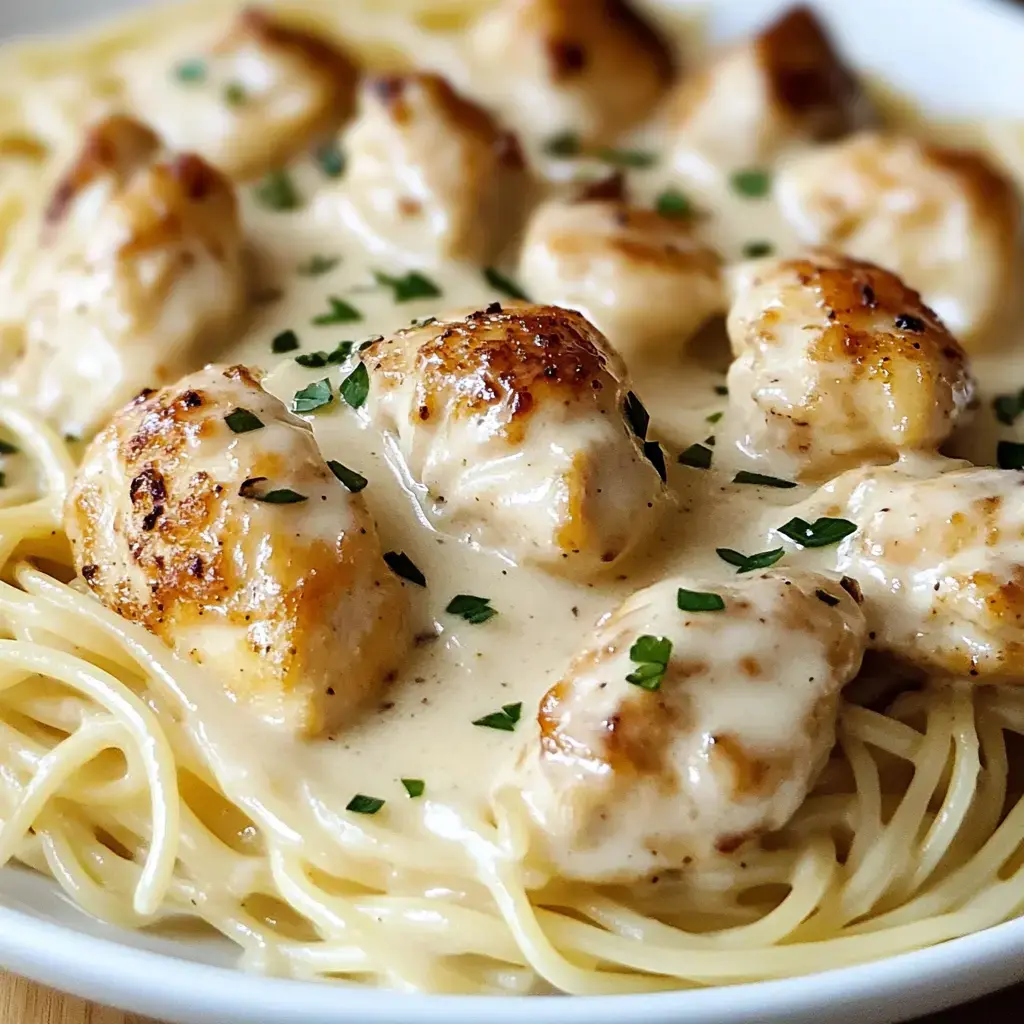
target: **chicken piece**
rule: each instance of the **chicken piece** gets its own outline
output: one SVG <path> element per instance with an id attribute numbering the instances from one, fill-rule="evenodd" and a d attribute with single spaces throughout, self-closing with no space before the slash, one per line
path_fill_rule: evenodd
<path id="1" fill-rule="evenodd" d="M 361 114 L 346 135 L 344 147 L 347 158 L 347 173 L 336 190 L 322 194 L 319 203 L 339 207 L 346 225 L 364 238 L 372 249 L 392 249 L 435 260 L 459 259 L 477 263 L 492 262 L 518 227 L 529 181 L 516 137 L 502 130 L 486 111 L 458 95 L 443 78 L 433 74 L 418 73 L 368 80 L 361 92 Z"/>
<path id="2" fill-rule="evenodd" d="M 689 169 L 707 163 L 725 171 L 758 167 L 773 162 L 785 149 L 811 141 L 835 138 L 870 120 L 870 111 L 857 80 L 835 49 L 820 22 L 809 8 L 797 5 L 753 38 L 723 51 L 681 83 L 668 103 L 666 131 L 676 164 Z"/>
<path id="3" fill-rule="evenodd" d="M 971 403 L 974 386 L 962 349 L 931 310 L 894 275 L 873 265 L 819 251 L 802 258 L 744 263 L 736 273 L 734 302 L 726 324 L 735 358 L 728 375 L 731 416 L 741 446 L 748 454 L 764 456 L 778 473 L 816 481 L 863 462 L 892 460 L 904 451 L 935 449 L 946 439 Z"/>
<path id="4" fill-rule="evenodd" d="M 558 573 L 589 576 L 619 560 L 652 527 L 664 488 L 624 417 L 625 372 L 600 333 L 578 313 L 549 306 L 502 307 L 496 302 L 483 311 L 403 330 L 363 351 L 370 378 L 368 411 L 377 426 L 393 436 L 411 479 L 424 490 L 438 528 L 523 561 L 538 563 Z"/>
<path id="5" fill-rule="evenodd" d="M 799 808 L 827 760 L 834 742 L 839 692 L 860 668 L 866 629 L 853 580 L 837 581 L 814 572 L 770 572 L 721 584 L 675 576 L 639 591 L 599 622 L 592 638 L 539 703 L 539 736 L 527 739 L 505 784 L 521 793 L 544 858 L 564 877 L 595 882 L 626 882 L 733 851 L 748 839 L 782 828 Z M 721 610 L 682 611 L 686 592 L 722 598 Z"/>
<path id="6" fill-rule="evenodd" d="M 467 54 L 475 91 L 517 128 L 535 137 L 553 137 L 569 132 L 585 143 L 607 142 L 651 113 L 674 79 L 674 60 L 666 43 L 626 0 L 505 0 L 480 19 L 468 35 Z"/>
<path id="7" fill-rule="evenodd" d="M 858 258 L 873 261 L 900 275 L 912 288 L 918 289 L 956 336 L 969 340 L 985 330 L 1011 291 L 1020 221 L 1020 205 L 1012 182 L 979 153 L 922 144 L 916 140 L 867 132 L 794 159 L 777 178 L 776 193 L 782 212 L 804 242 L 829 245 Z"/>
<path id="8" fill-rule="evenodd" d="M 921 464 L 852 471 L 836 479 L 810 501 L 810 510 L 800 516 L 840 516 L 857 523 L 860 529 L 842 542 L 837 553 L 838 570 L 856 576 L 862 585 L 873 646 L 894 653 L 926 671 L 976 679 L 983 682 L 1024 682 L 1024 475 L 1017 471 L 972 467 L 950 460 L 945 465 L 959 467 L 936 476 L 934 459 Z"/>
<path id="9" fill-rule="evenodd" d="M 246 367 L 209 366 L 169 387 L 141 393 L 89 445 L 65 506 L 65 524 L 79 572 L 103 603 L 124 617 L 144 625 L 182 655 L 206 667 L 231 696 L 287 730 L 310 736 L 344 725 L 377 692 L 403 655 L 410 637 L 403 585 L 386 569 L 375 527 L 361 494 L 349 492 L 332 473 L 319 452 L 310 427 L 264 390 Z"/>
<path id="10" fill-rule="evenodd" d="M 6 313 L 18 316 L 6 325 L 0 396 L 20 399 L 73 436 L 89 435 L 144 386 L 169 382 L 205 358 L 238 321 L 244 309 L 245 291 L 241 229 L 233 187 L 215 170 L 194 154 L 160 155 L 158 139 L 148 128 L 129 118 L 114 115 L 89 129 L 80 155 L 57 186 L 46 211 L 37 244 L 33 244 L 2 303 Z"/>
<path id="11" fill-rule="evenodd" d="M 580 310 L 602 330 L 628 362 L 635 355 L 678 354 L 689 338 L 710 318 L 726 309 L 718 254 L 699 239 L 692 220 L 663 216 L 654 211 L 631 206 L 621 198 L 596 198 L 576 202 L 552 201 L 538 208 L 528 225 L 520 254 L 519 279 L 532 298 Z"/>
<path id="12" fill-rule="evenodd" d="M 199 49 L 178 53 L 167 70 L 151 68 L 131 78 L 134 104 L 174 146 L 197 151 L 234 178 L 248 179 L 284 164 L 307 147 L 339 128 L 352 115 L 358 70 L 351 57 L 326 37 L 298 28 L 259 8 L 243 8 L 226 32 Z"/>

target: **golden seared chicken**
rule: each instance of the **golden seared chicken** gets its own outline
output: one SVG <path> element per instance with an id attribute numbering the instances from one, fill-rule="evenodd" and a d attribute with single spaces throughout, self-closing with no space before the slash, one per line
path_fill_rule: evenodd
<path id="1" fill-rule="evenodd" d="M 971 402 L 974 387 L 963 350 L 921 298 L 894 275 L 875 266 L 816 250 L 804 258 L 756 261 L 741 265 L 736 272 L 733 304 L 726 323 L 735 359 L 728 373 L 730 415 L 741 446 L 749 454 L 765 458 L 776 472 L 817 481 L 862 462 L 891 460 L 907 450 L 934 450 L 946 439 Z"/>
<path id="2" fill-rule="evenodd" d="M 655 211 L 632 206 L 620 198 L 584 199 L 578 202 L 552 201 L 539 207 L 528 224 L 520 255 L 519 279 L 533 299 L 579 309 L 609 337 L 618 352 L 628 360 L 634 355 L 677 355 L 688 339 L 709 319 L 725 309 L 720 260 L 716 252 L 700 240 L 693 220 L 663 216 Z"/>
<path id="3" fill-rule="evenodd" d="M 673 58 L 667 44 L 626 0 L 505 0 L 480 18 L 466 38 L 474 92 L 515 126 L 535 136 L 554 137 L 568 132 L 585 143 L 606 142 L 650 114 L 674 78 Z"/>
<path id="4" fill-rule="evenodd" d="M 122 616 L 144 625 L 182 655 L 204 666 L 234 698 L 287 729 L 308 736 L 344 725 L 381 687 L 403 656 L 408 632 L 404 586 L 386 569 L 374 524 L 361 494 L 349 492 L 323 460 L 307 423 L 287 411 L 245 367 L 209 366 L 174 385 L 139 395 L 89 445 L 66 504 L 65 524 L 79 572 L 102 602 Z"/>
<path id="5" fill-rule="evenodd" d="M 780 153 L 795 145 L 838 137 L 869 119 L 869 109 L 856 79 L 832 45 L 822 25 L 810 9 L 798 5 L 757 35 L 725 50 L 704 67 L 684 79 L 668 103 L 666 131 L 675 162 L 691 169 L 705 162 L 730 169 L 755 168 L 772 162 Z"/>
<path id="6" fill-rule="evenodd" d="M 1024 682 L 1024 474 L 1018 471 L 979 467 L 958 468 L 937 475 L 934 460 L 918 466 L 910 459 L 906 465 L 852 471 L 837 478 L 810 501 L 811 516 L 842 516 L 858 524 L 859 529 L 838 548 L 838 570 L 856 576 L 862 585 L 872 645 L 897 654 L 926 671 L 991 681 Z"/>
<path id="7" fill-rule="evenodd" d="M 260 8 L 244 7 L 225 33 L 196 49 L 178 52 L 169 65 L 133 77 L 133 103 L 174 146 L 195 150 L 234 177 L 247 179 L 279 166 L 336 129 L 352 114 L 358 70 L 350 57 L 334 43 L 321 35 L 295 27 Z"/>
<path id="8" fill-rule="evenodd" d="M 347 226 L 358 233 L 372 249 L 392 249 L 433 259 L 456 259 L 484 263 L 494 259 L 518 227 L 529 181 L 516 137 L 502 130 L 486 111 L 457 94 L 443 78 L 426 72 L 368 80 L 362 89 L 360 114 L 345 137 L 346 174 L 337 188 L 321 195 L 319 203 L 332 207 L 340 203 L 340 213 Z"/>
<path id="9" fill-rule="evenodd" d="M 599 622 L 591 641 L 573 658 L 564 677 L 542 698 L 538 713 L 539 735 L 529 738 L 505 784 L 520 792 L 535 829 L 539 853 L 565 877 L 597 882 L 627 882 L 735 850 L 746 840 L 782 828 L 800 807 L 834 746 L 839 691 L 860 669 L 866 628 L 853 581 L 839 582 L 817 573 L 771 571 L 726 584 L 672 577 L 637 592 Z"/>
<path id="10" fill-rule="evenodd" d="M 615 562 L 641 539 L 653 524 L 663 489 L 657 470 L 646 458 L 624 415 L 625 372 L 600 333 L 577 312 L 546 306 L 501 306 L 496 303 L 463 319 L 448 319 L 404 330 L 367 348 L 362 357 L 370 373 L 369 412 L 376 425 L 393 436 L 411 479 L 424 490 L 438 528 L 523 561 L 539 563 L 556 572 L 587 576 Z"/>
<path id="11" fill-rule="evenodd" d="M 777 179 L 776 195 L 783 213 L 804 241 L 831 246 L 858 258 L 871 260 L 897 273 L 923 296 L 958 337 L 966 340 L 984 330 L 1011 292 L 1020 220 L 1020 205 L 1012 182 L 978 153 L 927 145 L 912 139 L 865 132 L 842 142 L 810 152 L 790 162 Z"/>
<path id="12" fill-rule="evenodd" d="M 130 118 L 112 116 L 89 129 L 80 155 L 55 188 L 36 242 L 28 248 L 3 300 L 5 316 L 13 316 L 0 333 L 0 397 L 14 397 L 30 405 L 70 435 L 88 435 L 143 387 L 169 382 L 214 350 L 242 316 L 245 295 L 241 230 L 233 186 L 218 172 L 194 154 L 161 155 L 159 140 L 148 128 Z"/>

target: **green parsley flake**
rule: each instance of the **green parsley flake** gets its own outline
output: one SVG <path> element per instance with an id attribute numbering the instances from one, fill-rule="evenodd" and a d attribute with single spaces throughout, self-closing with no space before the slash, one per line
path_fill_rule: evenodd
<path id="1" fill-rule="evenodd" d="M 307 368 L 322 368 L 328 364 L 328 353 L 322 350 L 301 354 L 295 357 L 295 362 L 300 365 Z"/>
<path id="2" fill-rule="evenodd" d="M 686 195 L 675 189 L 668 189 L 659 194 L 656 200 L 655 207 L 657 213 L 664 217 L 680 219 L 691 217 L 695 211 L 693 205 Z"/>
<path id="3" fill-rule="evenodd" d="M 383 558 L 388 567 L 398 576 L 412 583 L 422 587 L 426 587 L 426 579 L 424 575 L 404 552 L 389 551 L 384 553 Z"/>
<path id="4" fill-rule="evenodd" d="M 396 277 L 374 270 L 374 278 L 380 286 L 393 288 L 394 301 L 399 303 L 414 300 L 420 298 L 429 298 L 440 297 L 443 293 L 433 281 L 416 271 L 410 272 L 401 277 Z"/>
<path id="5" fill-rule="evenodd" d="M 300 342 L 295 330 L 288 329 L 281 332 L 274 337 L 271 343 L 272 352 L 276 354 L 281 354 L 296 350 L 300 347 Z"/>
<path id="6" fill-rule="evenodd" d="M 343 175 L 346 167 L 346 158 L 336 141 L 331 140 L 317 147 L 314 151 L 313 156 L 324 175 L 331 178 L 338 178 Z"/>
<path id="7" fill-rule="evenodd" d="M 422 796 L 425 790 L 425 782 L 421 779 L 413 779 L 401 778 L 401 782 L 409 797 L 414 799 Z"/>
<path id="8" fill-rule="evenodd" d="M 722 418 L 724 414 L 722 410 L 709 415 L 705 417 L 705 421 L 712 424 L 717 424 Z"/>
<path id="9" fill-rule="evenodd" d="M 318 254 L 314 254 L 304 263 L 299 264 L 296 268 L 296 272 L 302 276 L 319 276 L 328 272 L 340 263 L 340 257 L 334 256 L 326 256 Z"/>
<path id="10" fill-rule="evenodd" d="M 748 471 L 738 471 L 731 482 L 738 484 L 746 484 L 771 487 L 782 489 L 790 489 L 798 486 L 795 482 L 772 476 Z"/>
<path id="11" fill-rule="evenodd" d="M 226 103 L 232 106 L 239 106 L 244 104 L 248 98 L 244 86 L 237 82 L 230 82 L 224 87 L 223 96 Z"/>
<path id="12" fill-rule="evenodd" d="M 752 240 L 744 244 L 742 248 L 742 254 L 745 259 L 755 259 L 771 255 L 774 251 L 774 247 L 771 242 L 764 240 Z"/>
<path id="13" fill-rule="evenodd" d="M 713 452 L 702 444 L 695 443 L 691 445 L 680 454 L 677 461 L 683 465 L 700 469 L 709 469 L 712 464 Z M 709 441 L 713 441 L 712 437 Z"/>
<path id="14" fill-rule="evenodd" d="M 301 201 L 298 193 L 290 176 L 285 170 L 277 169 L 267 173 L 261 181 L 254 187 L 253 192 L 254 197 L 258 203 L 268 209 L 280 212 L 296 210 L 301 206 Z"/>
<path id="15" fill-rule="evenodd" d="M 720 396 L 725 396 L 729 394 L 727 385 L 716 385 L 714 389 L 715 393 Z"/>
<path id="16" fill-rule="evenodd" d="M 329 380 L 325 378 L 312 383 L 296 392 L 293 398 L 292 411 L 298 413 L 306 413 L 315 411 L 332 403 L 334 399 L 333 391 Z"/>
<path id="17" fill-rule="evenodd" d="M 414 318 L 411 322 L 411 326 L 418 328 L 429 326 L 438 322 L 436 317 L 430 316 L 431 317 L 419 318 Z"/>
<path id="18" fill-rule="evenodd" d="M 330 308 L 328 312 L 313 317 L 311 323 L 316 326 L 324 326 L 361 321 L 363 316 L 358 310 L 346 301 L 335 296 L 328 296 L 328 303 Z"/>
<path id="19" fill-rule="evenodd" d="M 601 147 L 594 151 L 594 155 L 600 160 L 618 167 L 641 169 L 649 168 L 655 164 L 658 156 L 650 152 L 637 150 L 622 150 L 609 147 Z"/>
<path id="20" fill-rule="evenodd" d="M 766 171 L 758 169 L 747 169 L 738 171 L 732 174 L 730 180 L 732 187 L 738 194 L 750 199 L 760 199 L 768 195 L 771 185 L 771 180 L 769 175 Z"/>
<path id="21" fill-rule="evenodd" d="M 499 613 L 490 606 L 490 599 L 471 595 L 460 594 L 453 598 L 445 609 L 447 613 L 460 616 L 471 624 L 481 624 Z"/>
<path id="22" fill-rule="evenodd" d="M 785 549 L 779 548 L 760 552 L 747 556 L 733 549 L 723 548 L 716 548 L 717 555 L 731 565 L 736 566 L 738 574 L 745 573 L 769 567 L 779 561 L 785 555 Z"/>
<path id="23" fill-rule="evenodd" d="M 625 397 L 624 406 L 624 414 L 635 436 L 641 440 L 645 440 L 651 417 L 639 397 L 630 390 Z"/>
<path id="24" fill-rule="evenodd" d="M 195 84 L 205 81 L 207 73 L 207 67 L 204 60 L 196 58 L 183 61 L 176 65 L 173 70 L 173 76 L 182 83 Z"/>
<path id="25" fill-rule="evenodd" d="M 815 589 L 815 596 L 828 606 L 833 607 L 840 603 L 840 599 L 824 590 L 820 589 Z"/>
<path id="26" fill-rule="evenodd" d="M 274 489 L 265 492 L 260 486 L 267 481 L 267 477 L 254 477 L 244 481 L 239 489 L 239 495 L 243 497 L 269 504 L 289 504 L 305 502 L 309 498 L 288 488 Z"/>
<path id="27" fill-rule="evenodd" d="M 327 460 L 327 464 L 336 478 L 352 493 L 358 493 L 367 486 L 368 480 L 360 474 L 335 460 Z"/>
<path id="28" fill-rule="evenodd" d="M 369 389 L 369 380 L 367 368 L 364 363 L 359 362 L 355 368 L 341 384 L 339 388 L 339 393 L 349 406 L 355 409 L 359 408 L 365 403 Z"/>
<path id="29" fill-rule="evenodd" d="M 1024 469 L 1024 444 L 1011 441 L 1001 440 L 997 446 L 997 464 L 1000 468 L 1010 470 L 1019 470 Z"/>
<path id="30" fill-rule="evenodd" d="M 818 519 L 812 524 L 796 516 L 779 528 L 778 532 L 800 546 L 806 548 L 815 548 L 828 546 L 837 543 L 857 531 L 857 524 L 844 519 L 824 517 Z"/>
<path id="31" fill-rule="evenodd" d="M 672 643 L 668 638 L 642 634 L 632 645 L 629 652 L 630 659 L 637 664 L 637 668 L 625 677 L 628 682 L 649 691 L 654 691 L 660 688 L 672 651 Z"/>
<path id="32" fill-rule="evenodd" d="M 337 365 L 344 362 L 351 354 L 354 346 L 353 342 L 349 340 L 339 342 L 331 352 L 327 353 L 326 359 L 328 364 Z"/>
<path id="33" fill-rule="evenodd" d="M 1009 426 L 1013 424 L 1017 418 L 1024 410 L 1024 388 L 1015 394 L 1005 394 L 997 396 L 992 403 L 994 414 L 999 422 Z"/>
<path id="34" fill-rule="evenodd" d="M 515 300 L 530 301 L 529 297 L 516 282 L 493 267 L 485 267 L 482 272 L 487 283 L 497 291 L 506 296 Z"/>
<path id="35" fill-rule="evenodd" d="M 239 434 L 255 431 L 264 427 L 263 422 L 254 414 L 248 410 L 241 408 L 236 408 L 224 418 L 226 423 L 234 433 Z"/>
<path id="36" fill-rule="evenodd" d="M 1 439 L 0 440 L 0 455 L 13 455 L 19 453 L 19 448 L 12 444 Z"/>
<path id="37" fill-rule="evenodd" d="M 649 440 L 643 442 L 643 454 L 657 471 L 662 481 L 667 483 L 667 470 L 664 452 L 660 444 L 657 441 Z"/>
<path id="38" fill-rule="evenodd" d="M 522 702 L 503 705 L 500 711 L 491 713 L 473 721 L 472 725 L 496 729 L 502 731 L 513 732 L 521 716 Z"/>
<path id="39" fill-rule="evenodd" d="M 677 592 L 677 607 L 681 610 L 687 612 L 707 612 L 720 611 L 725 608 L 725 603 L 722 597 L 716 593 L 695 591 L 679 588 Z"/>
<path id="40" fill-rule="evenodd" d="M 558 158 L 572 158 L 581 155 L 581 144 L 577 135 L 569 131 L 565 131 L 549 138 L 543 145 L 543 150 L 546 155 Z"/>
<path id="41" fill-rule="evenodd" d="M 6 487 L 6 473 L 0 470 L 0 488 Z"/>
<path id="42" fill-rule="evenodd" d="M 355 813 L 371 815 L 375 814 L 385 805 L 386 800 L 361 794 L 356 794 L 347 804 L 345 809 Z"/>

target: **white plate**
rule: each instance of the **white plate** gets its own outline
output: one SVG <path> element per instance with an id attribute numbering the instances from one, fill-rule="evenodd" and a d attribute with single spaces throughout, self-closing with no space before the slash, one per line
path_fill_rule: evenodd
<path id="1" fill-rule="evenodd" d="M 303 983 L 248 976 L 231 969 L 232 950 L 216 942 L 183 942 L 151 934 L 122 932 L 86 918 L 42 878 L 18 869 L 0 870 L 0 964 L 34 979 L 90 999 L 182 1024 L 476 1024 L 613 1024 L 641 1020 L 648 1024 L 818 1024 L 882 1024 L 942 1009 L 1024 979 L 1024 918 L 928 949 L 882 961 L 801 978 L 714 989 L 652 995 L 590 998 L 542 998 L 414 997 L 338 985 Z M 817 4 L 855 66 L 877 73 L 939 116 L 996 115 L 1024 118 L 1024 15 L 996 0 L 820 0 Z M 133 5 L 133 0 L 0 0 L 0 37 L 62 26 Z M 712 6 L 711 29 L 719 39 L 745 33 L 788 4 L 785 0 L 721 0 Z"/>

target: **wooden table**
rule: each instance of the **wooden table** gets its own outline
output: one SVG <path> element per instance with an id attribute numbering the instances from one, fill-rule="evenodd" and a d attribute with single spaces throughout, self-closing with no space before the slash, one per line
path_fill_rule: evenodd
<path id="1" fill-rule="evenodd" d="M 64 996 L 10 975 L 0 973 L 0 1024 L 159 1024 L 139 1016 L 84 1003 L 80 1000 Z M 980 1020 L 988 1024 L 1019 1024 L 1024 1013 L 1024 985 L 962 1007 L 936 1015 L 929 1019 L 927 1024 L 977 1024 Z M 822 1024 L 827 1024 L 827 1018 L 823 1018 Z"/>

